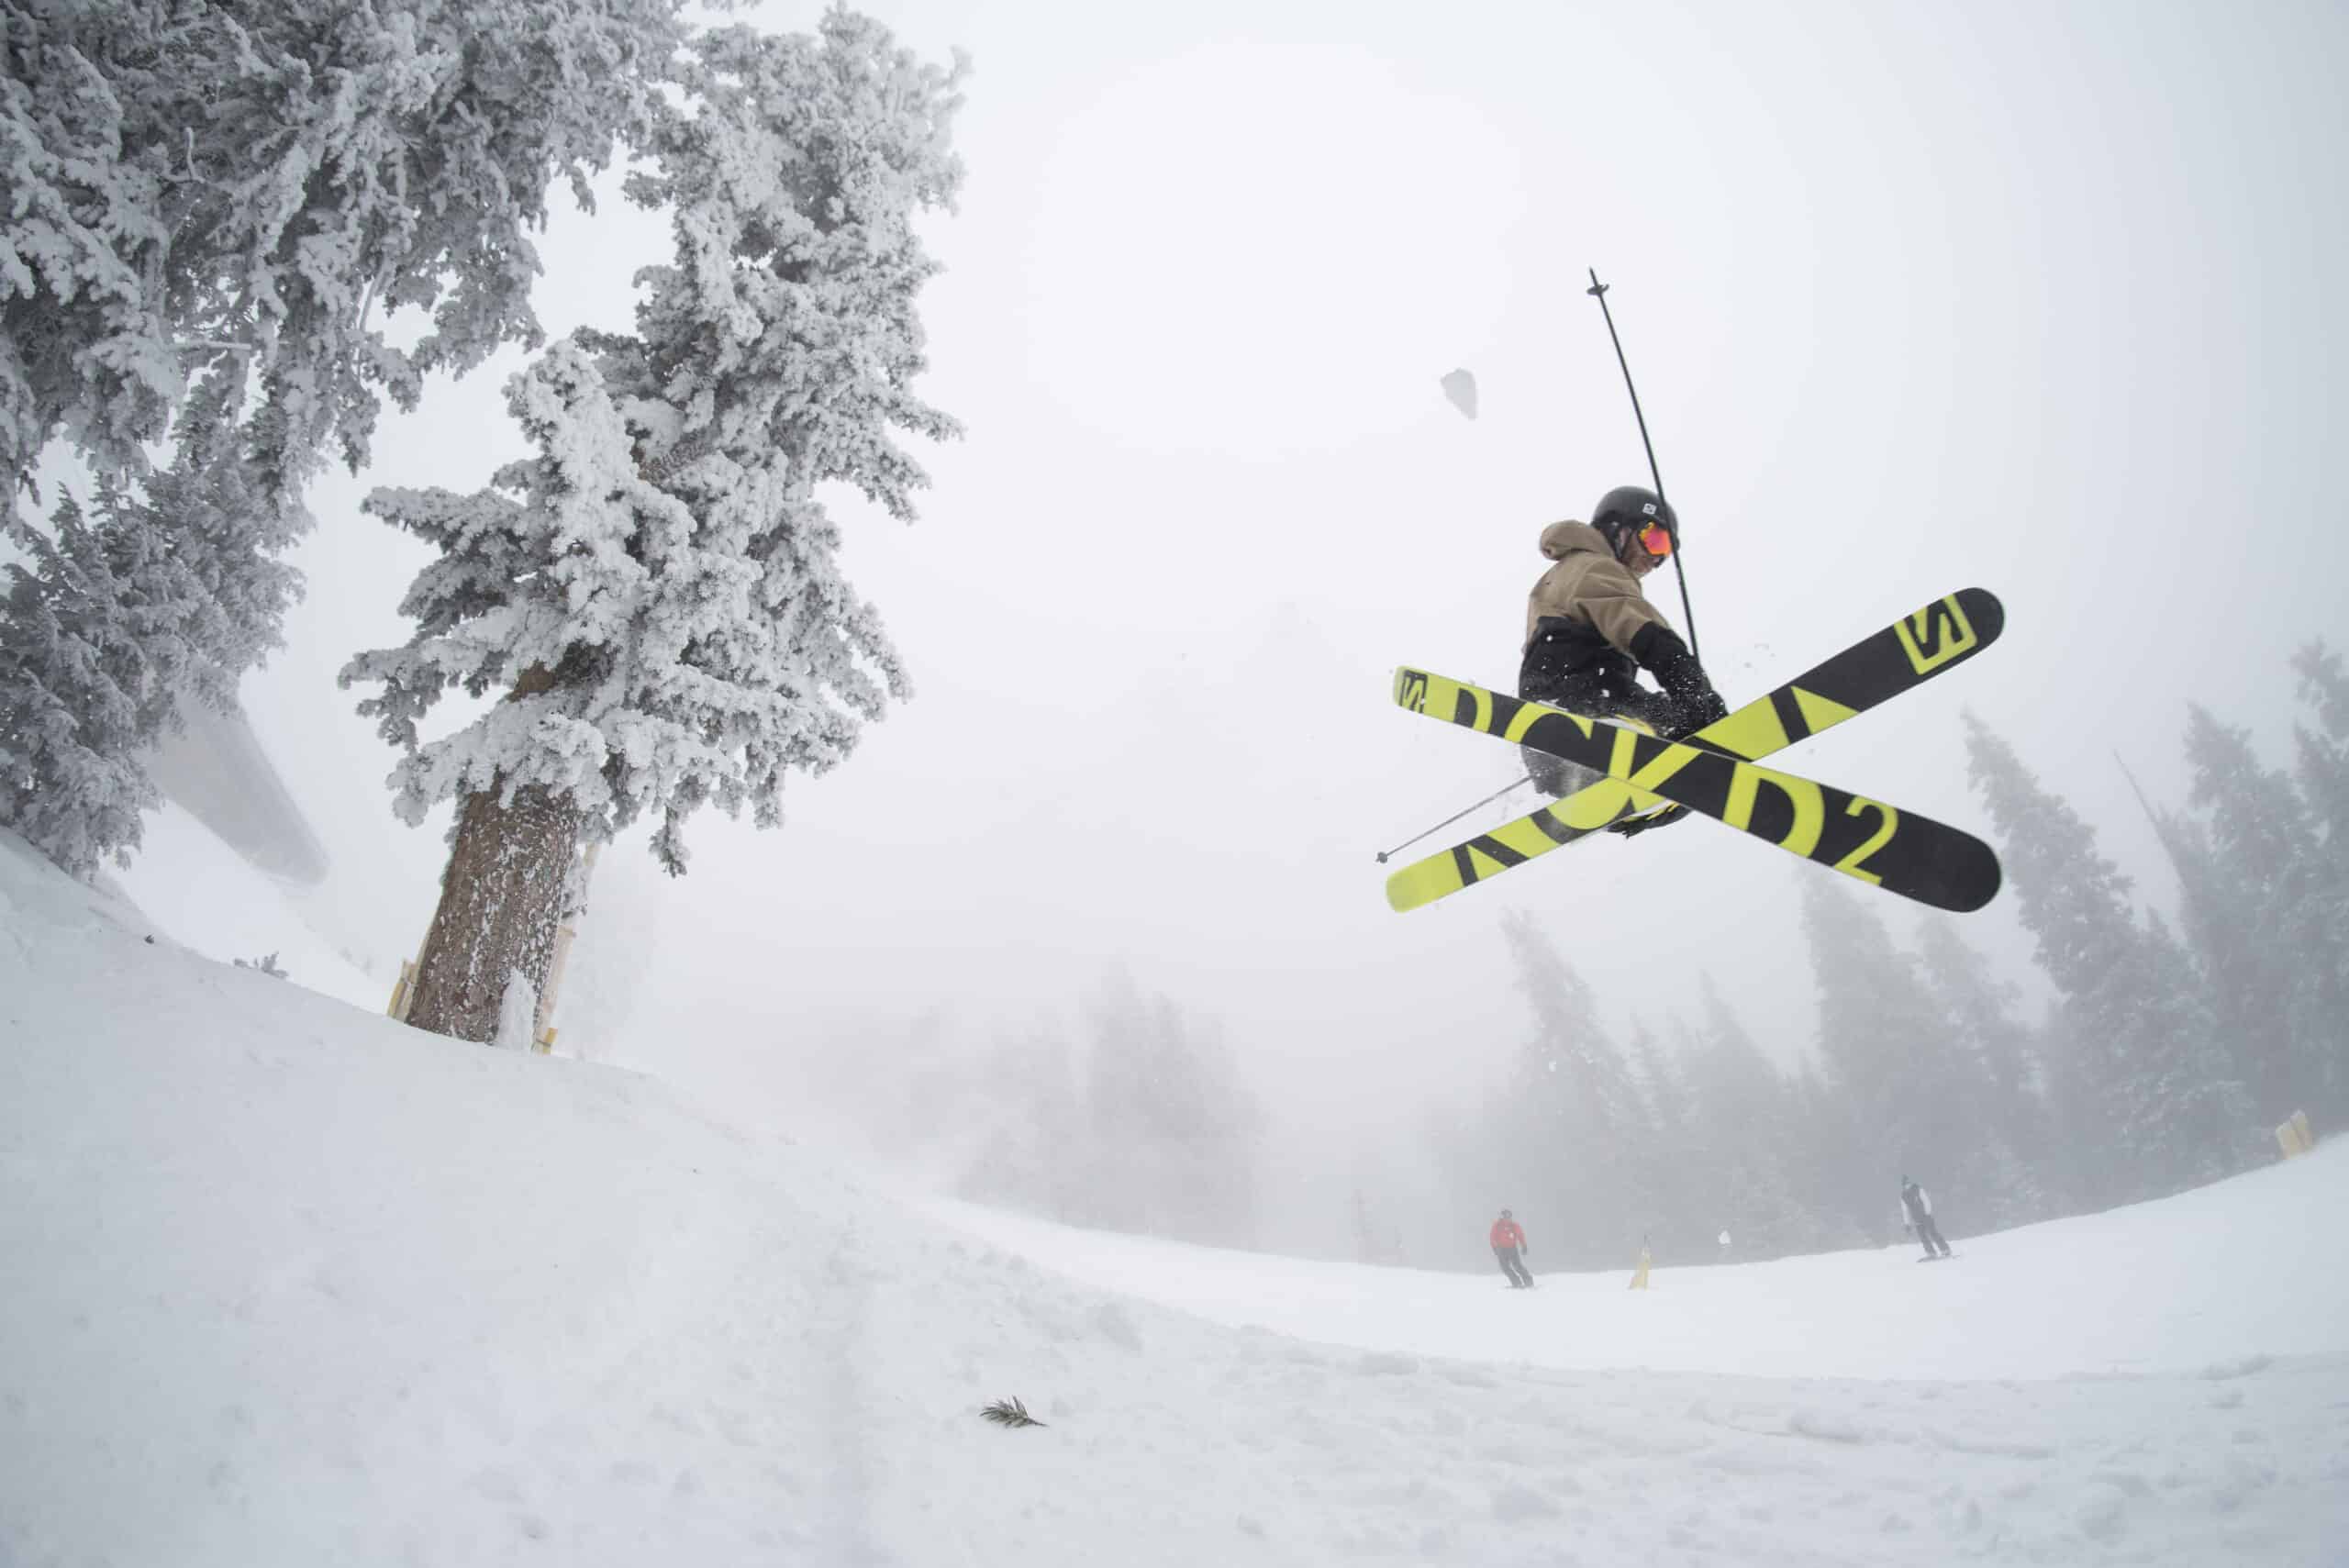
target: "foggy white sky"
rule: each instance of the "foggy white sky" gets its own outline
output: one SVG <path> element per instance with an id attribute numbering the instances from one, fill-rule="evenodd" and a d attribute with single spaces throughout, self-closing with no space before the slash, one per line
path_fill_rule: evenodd
<path id="1" fill-rule="evenodd" d="M 697 818 L 691 876 L 666 883 L 632 838 L 607 855 L 562 1030 L 590 1052 L 787 1108 L 812 1056 L 886 1040 L 928 1011 L 959 1040 L 1064 1010 L 1111 963 L 1218 1018 L 1283 1111 L 1312 1128 L 1408 1128 L 1522 1032 L 1497 928 L 1519 906 L 1561 936 L 1615 1017 L 1662 1017 L 1711 971 L 1773 1051 L 1799 1051 L 1812 1023 L 1798 879 L 1827 874 L 1707 824 L 1580 848 L 1410 917 L 1388 912 L 1373 854 L 1513 776 L 1504 747 L 1389 709 L 1386 672 L 1404 662 L 1508 685 L 1541 527 L 1645 475 L 1638 437 L 1583 269 L 1606 277 L 1676 506 L 1705 661 L 1733 704 L 1942 592 L 1978 583 L 2009 605 L 2004 643 L 1945 682 L 1787 755 L 1788 767 L 1987 832 L 1964 782 L 1956 716 L 1970 704 L 2103 828 L 2102 843 L 2165 902 L 2170 885 L 2112 756 L 2175 801 L 2187 699 L 2251 718 L 2280 762 L 2290 713 L 2288 652 L 2313 634 L 2344 638 L 2342 470 L 2346 12 L 2321 6 L 1492 6 L 1439 27 L 1423 6 L 1207 4 L 1125 14 L 1097 5 L 874 0 L 867 6 L 925 53 L 972 52 L 962 213 L 932 227 L 948 271 L 925 298 L 935 366 L 923 392 L 970 427 L 965 442 L 925 454 L 935 483 L 915 528 L 853 515 L 849 565 L 907 653 L 918 689 L 832 778 L 791 786 L 783 833 Z M 505 366 L 437 391 L 422 415 L 386 423 L 370 474 L 323 484 L 290 647 L 248 686 L 255 719 L 339 859 L 331 917 L 383 962 L 415 949 L 429 912 L 442 845 L 393 819 L 381 782 L 392 761 L 330 677 L 352 650 L 402 638 L 395 604 L 422 554 L 355 510 L 373 484 L 474 485 L 521 448 L 497 401 Z M 628 324 L 629 271 L 663 253 L 661 228 L 614 201 L 550 235 L 540 310 L 551 329 Z M 2023 973 L 2010 894 L 1965 928 Z M 1482 418 L 1461 419 L 1436 382 L 1463 364 L 1479 378 Z M 766 5 L 761 26 L 810 27 L 815 5 Z"/>

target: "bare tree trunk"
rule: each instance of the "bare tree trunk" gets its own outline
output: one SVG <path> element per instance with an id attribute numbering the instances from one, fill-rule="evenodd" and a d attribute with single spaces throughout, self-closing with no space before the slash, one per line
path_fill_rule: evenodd
<path id="1" fill-rule="evenodd" d="M 581 814 L 567 795 L 555 795 L 542 786 L 527 786 L 505 805 L 496 789 L 464 795 L 441 895 L 418 960 L 413 998 L 406 1021 L 414 1027 L 473 1041 L 491 1042 L 497 1035 L 502 1004 L 512 973 L 519 971 L 536 994 L 544 990 L 581 831 Z"/>

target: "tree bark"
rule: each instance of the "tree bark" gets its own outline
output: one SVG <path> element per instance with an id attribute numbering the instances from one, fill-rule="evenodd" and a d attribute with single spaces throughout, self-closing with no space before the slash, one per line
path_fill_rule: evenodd
<path id="1" fill-rule="evenodd" d="M 567 795 L 556 795 L 542 786 L 526 786 L 507 805 L 496 789 L 468 795 L 461 801 L 458 827 L 439 903 L 419 958 L 407 1023 L 416 1028 L 479 1042 L 495 1040 L 509 975 L 519 970 L 536 994 L 544 990 L 578 846 L 583 816 Z"/>

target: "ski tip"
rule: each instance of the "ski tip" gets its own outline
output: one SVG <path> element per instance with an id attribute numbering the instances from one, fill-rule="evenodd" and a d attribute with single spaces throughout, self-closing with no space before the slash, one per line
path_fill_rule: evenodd
<path id="1" fill-rule="evenodd" d="M 1942 861 L 1932 894 L 1920 900 L 1952 913 L 1972 913 L 1992 903 L 2003 885 L 2003 868 L 1996 853 L 1988 845 L 1969 836 L 1960 839 L 1958 852 Z"/>
<path id="2" fill-rule="evenodd" d="M 1962 905 L 1957 911 L 1963 913 L 1972 912 L 1987 906 L 1996 898 L 2003 884 L 2003 867 L 1996 853 L 1986 845 L 1979 858 L 1982 867 L 1968 891 L 1972 895 L 1972 901 Z"/>
<path id="3" fill-rule="evenodd" d="M 1397 913 L 1407 913 L 1432 903 L 1447 892 L 1456 890 L 1459 884 L 1456 880 L 1448 887 L 1439 880 L 1431 879 L 1422 862 L 1391 873 L 1386 881 L 1385 894 L 1391 910 Z"/>
<path id="4" fill-rule="evenodd" d="M 2003 605 L 1994 593 L 1983 588 L 1973 587 L 1962 590 L 1956 595 L 1980 639 L 1987 643 L 2001 634 L 2005 617 Z"/>

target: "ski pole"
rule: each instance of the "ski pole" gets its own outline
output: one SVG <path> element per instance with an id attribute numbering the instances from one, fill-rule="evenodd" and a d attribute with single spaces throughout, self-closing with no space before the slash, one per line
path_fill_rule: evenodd
<path id="1" fill-rule="evenodd" d="M 1659 500 L 1666 496 L 1628 363 L 1605 296 L 1609 287 L 1599 281 L 1594 268 L 1588 269 L 1592 286 L 1586 291 L 1598 301 L 1626 382 Z M 1690 655 L 1702 662 L 1681 558 L 1680 542 L 1675 528 L 1673 559 L 1682 599 Z"/>
<path id="2" fill-rule="evenodd" d="M 1426 829 L 1389 850 L 1376 854 L 1375 860 L 1383 864 L 1394 854 L 1513 791 L 1532 779 L 1533 775 L 1530 773 L 1491 795 Z"/>

